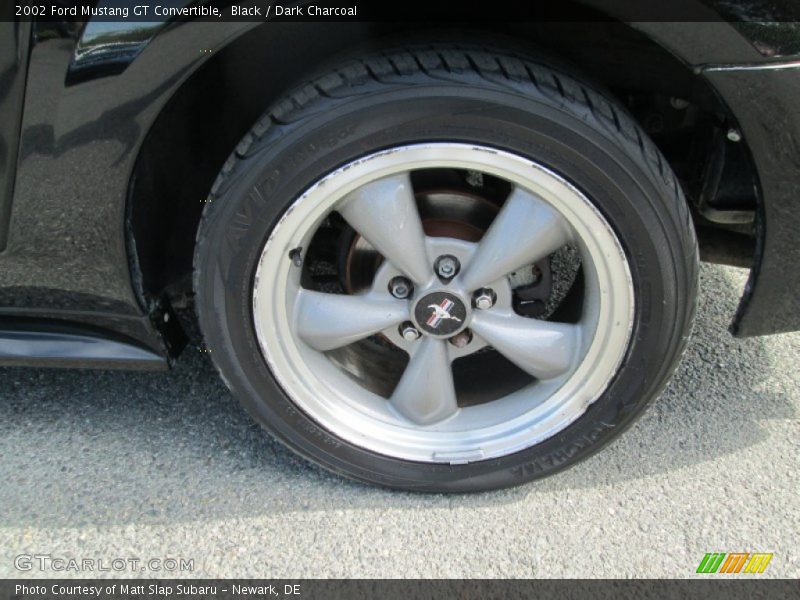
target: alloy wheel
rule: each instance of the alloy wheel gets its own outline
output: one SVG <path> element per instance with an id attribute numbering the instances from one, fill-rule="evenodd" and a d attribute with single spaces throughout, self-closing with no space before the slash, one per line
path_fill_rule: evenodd
<path id="1" fill-rule="evenodd" d="M 261 352 L 284 391 L 301 410 L 327 430 L 356 445 L 387 456 L 414 461 L 459 464 L 503 456 L 528 448 L 558 433 L 581 416 L 608 386 L 628 349 L 634 314 L 633 286 L 625 253 L 613 230 L 588 197 L 556 173 L 521 156 L 494 148 L 456 143 L 429 143 L 400 146 L 361 158 L 328 174 L 295 200 L 271 232 L 263 248 L 253 284 L 254 323 Z M 543 319 L 520 313 L 516 297 L 520 274 L 569 248 L 580 265 L 569 294 L 579 296 L 574 317 L 561 322 L 556 311 Z M 313 284 L 314 246 L 333 220 L 351 233 L 338 278 L 344 284 L 333 288 Z M 484 178 L 499 182 L 502 197 L 481 198 L 482 185 L 460 198 L 417 188 L 418 174 L 455 171 L 480 182 Z M 460 228 L 442 226 L 448 219 L 424 220 L 419 205 L 429 197 L 450 199 L 439 205 L 444 218 L 472 200 L 497 205 L 485 228 L 462 220 Z M 514 375 L 501 382 L 495 369 L 499 359 L 512 365 Z M 352 274 L 358 261 L 372 266 L 355 286 Z M 474 380 L 482 390 L 496 388 L 475 399 L 468 394 Z M 455 367 L 466 361 L 471 365 L 466 374 Z"/>

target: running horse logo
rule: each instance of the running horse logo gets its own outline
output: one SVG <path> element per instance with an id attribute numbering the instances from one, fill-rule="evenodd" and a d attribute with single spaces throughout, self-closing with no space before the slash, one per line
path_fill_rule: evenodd
<path id="1" fill-rule="evenodd" d="M 428 319 L 426 324 L 433 329 L 437 328 L 441 321 L 449 319 L 458 322 L 462 320 L 455 316 L 451 315 L 449 311 L 453 308 L 454 302 L 448 299 L 444 299 L 438 304 L 431 304 L 427 307 L 434 310 Z"/>

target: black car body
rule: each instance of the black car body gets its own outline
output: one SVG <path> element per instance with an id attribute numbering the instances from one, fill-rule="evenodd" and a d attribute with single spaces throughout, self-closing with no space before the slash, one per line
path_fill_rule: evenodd
<path id="1" fill-rule="evenodd" d="M 0 360 L 3 364 L 162 368 L 181 345 L 181 335 L 170 321 L 170 293 L 189 271 L 193 234 L 207 190 L 232 147 L 269 98 L 334 52 L 405 28 L 424 33 L 425 26 L 351 23 L 194 23 L 33 22 L 29 20 L 0 23 L 0 263 Z M 734 261 L 751 268 L 751 277 L 732 325 L 735 336 L 760 335 L 800 329 L 797 231 L 800 227 L 800 65 L 795 54 L 800 36 L 793 22 L 756 23 L 715 21 L 624 25 L 625 13 L 609 13 L 622 22 L 595 23 L 589 36 L 580 24 L 535 26 L 491 24 L 487 29 L 551 47 L 561 45 L 545 30 L 565 30 L 583 39 L 584 49 L 564 44 L 562 55 L 604 79 L 609 86 L 667 99 L 687 96 L 728 110 L 726 127 L 740 131 L 740 142 L 692 140 L 709 173 L 692 197 L 705 211 L 701 244 L 712 260 Z M 656 107 L 639 114 L 657 129 L 665 118 Z M 763 19 L 755 3 L 740 16 Z M 288 61 L 277 50 L 288 45 L 294 48 Z M 616 42 L 598 56 L 595 44 L 608 44 Z M 310 38 L 316 42 L 303 48 L 295 41 Z M 781 13 L 766 16 L 779 22 Z"/>

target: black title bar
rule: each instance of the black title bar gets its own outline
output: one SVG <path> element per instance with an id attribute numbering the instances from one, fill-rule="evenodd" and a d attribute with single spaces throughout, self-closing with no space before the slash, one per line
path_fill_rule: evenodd
<path id="1" fill-rule="evenodd" d="M 248 22 L 284 21 L 421 21 L 559 21 L 587 22 L 620 20 L 646 22 L 719 21 L 768 23 L 800 20 L 800 2 L 775 2 L 771 0 L 751 0 L 742 4 L 725 0 L 671 0 L 663 2 L 651 0 L 491 0 L 313 0 L 277 2 L 269 0 L 47 0 L 3 0 L 0 10 L 0 20 L 63 22 L 68 21 L 106 21 L 157 22 L 193 19 Z"/>

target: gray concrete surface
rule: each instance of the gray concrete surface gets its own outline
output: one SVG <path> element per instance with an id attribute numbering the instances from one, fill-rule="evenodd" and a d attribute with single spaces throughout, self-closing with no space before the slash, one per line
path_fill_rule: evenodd
<path id="1" fill-rule="evenodd" d="M 745 272 L 716 266 L 703 266 L 701 304 L 693 340 L 672 384 L 645 416 L 615 444 L 575 468 L 551 478 L 513 490 L 469 496 L 427 496 L 388 492 L 343 480 L 299 460 L 263 434 L 238 408 L 203 355 L 188 351 L 174 372 L 159 375 L 0 368 L 0 576 L 58 576 L 53 571 L 20 573 L 14 569 L 14 556 L 39 553 L 68 558 L 192 558 L 196 564 L 192 576 L 323 577 L 691 577 L 704 552 L 764 551 L 775 555 L 764 576 L 800 577 L 797 540 L 800 529 L 799 474 L 800 334 L 735 341 L 725 330 L 745 280 Z M 122 572 L 125 576 L 158 574 Z"/>

